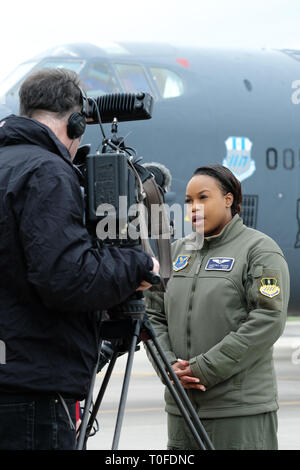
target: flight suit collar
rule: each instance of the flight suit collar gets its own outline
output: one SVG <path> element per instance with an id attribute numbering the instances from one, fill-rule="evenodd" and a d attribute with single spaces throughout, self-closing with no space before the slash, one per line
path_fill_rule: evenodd
<path id="1" fill-rule="evenodd" d="M 224 242 L 232 239 L 240 233 L 243 226 L 243 221 L 237 213 L 231 220 L 222 230 L 219 234 L 204 238 L 204 245 L 211 246 L 215 246 L 224 243 Z"/>

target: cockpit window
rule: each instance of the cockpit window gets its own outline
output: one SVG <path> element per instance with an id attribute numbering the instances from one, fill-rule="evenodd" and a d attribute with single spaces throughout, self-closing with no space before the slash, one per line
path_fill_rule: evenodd
<path id="1" fill-rule="evenodd" d="M 101 95 L 108 93 L 113 93 L 120 92 L 119 88 L 114 77 L 106 65 L 101 63 L 95 63 L 90 66 L 85 74 L 81 78 L 81 80 L 84 84 L 89 96 L 95 97 Z"/>
<path id="2" fill-rule="evenodd" d="M 64 68 L 72 70 L 76 72 L 77 73 L 79 73 L 84 64 L 84 61 L 78 60 L 74 61 L 70 60 L 61 61 L 63 60 L 49 60 L 39 64 L 38 69 L 49 68 Z"/>
<path id="3" fill-rule="evenodd" d="M 14 99 L 18 94 L 20 86 L 20 80 L 24 78 L 25 79 L 26 75 L 33 69 L 39 70 L 46 68 L 65 68 L 70 69 L 78 73 L 83 66 L 85 62 L 80 60 L 75 61 L 69 60 L 71 61 L 65 60 L 66 61 L 58 60 L 48 60 L 40 63 L 34 62 L 30 62 L 22 64 L 18 67 L 7 78 L 4 82 L 0 83 L 0 95 L 4 96 L 9 90 L 9 94 L 7 95 L 8 99 L 10 98 Z"/>
<path id="4" fill-rule="evenodd" d="M 133 64 L 115 64 L 116 71 L 123 88 L 125 92 L 134 93 L 141 91 L 149 93 L 153 95 L 153 91 L 148 80 L 143 68 L 139 65 Z"/>
<path id="5" fill-rule="evenodd" d="M 165 68 L 157 67 L 150 67 L 151 74 L 154 81 L 160 93 L 163 98 L 170 98 L 177 97 L 183 94 L 184 90 L 183 80 L 174 72 Z"/>

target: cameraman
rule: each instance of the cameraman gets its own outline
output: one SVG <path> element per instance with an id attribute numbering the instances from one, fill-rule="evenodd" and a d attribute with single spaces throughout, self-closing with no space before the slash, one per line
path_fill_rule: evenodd
<path id="1" fill-rule="evenodd" d="M 82 112 L 83 100 L 79 79 L 75 72 L 61 69 L 44 69 L 29 75 L 20 88 L 20 116 L 10 115 L 0 123 L 0 345 L 0 450 L 29 449 L 75 449 L 75 402 L 86 397 L 92 372 L 97 359 L 99 323 L 95 311 L 104 310 L 120 303 L 137 290 L 147 289 L 151 286 L 143 280 L 151 270 L 158 272 L 158 262 L 142 251 L 128 248 L 94 248 L 83 222 L 84 206 L 80 186 L 80 174 L 72 162 L 80 141 L 80 136 L 76 137 L 70 128 L 70 115 Z"/>

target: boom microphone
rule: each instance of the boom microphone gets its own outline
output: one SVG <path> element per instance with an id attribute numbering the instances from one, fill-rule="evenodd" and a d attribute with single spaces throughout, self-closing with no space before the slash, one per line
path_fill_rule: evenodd
<path id="1" fill-rule="evenodd" d="M 112 122 L 115 117 L 119 122 L 141 120 L 149 119 L 152 117 L 153 97 L 147 93 L 141 92 L 136 94 L 128 93 L 120 93 L 108 94 L 95 98 L 87 97 L 89 106 L 87 115 L 88 119 L 86 124 L 92 124 L 99 123 L 99 115 L 100 113 L 101 123 L 107 123 Z"/>
<path id="2" fill-rule="evenodd" d="M 158 186 L 163 189 L 164 193 L 166 193 L 170 191 L 172 178 L 171 174 L 168 168 L 163 165 L 163 164 L 155 162 L 150 162 L 152 163 L 144 163 L 142 166 L 145 168 L 153 175 Z"/>

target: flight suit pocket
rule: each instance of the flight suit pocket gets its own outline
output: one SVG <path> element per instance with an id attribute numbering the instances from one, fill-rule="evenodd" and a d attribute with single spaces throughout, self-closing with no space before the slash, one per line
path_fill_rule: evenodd
<path id="1" fill-rule="evenodd" d="M 227 342 L 221 345 L 220 352 L 232 360 L 236 363 L 239 363 L 244 357 L 247 353 L 248 349 L 248 345 L 238 340 L 234 332 L 233 332 L 228 335 L 228 339 L 230 336 L 230 343 Z"/>

